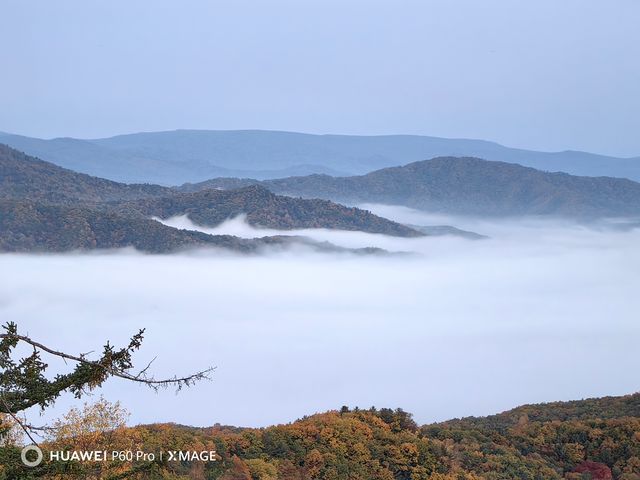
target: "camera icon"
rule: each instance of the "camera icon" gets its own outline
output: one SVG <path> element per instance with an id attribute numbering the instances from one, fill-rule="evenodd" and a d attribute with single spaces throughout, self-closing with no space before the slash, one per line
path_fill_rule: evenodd
<path id="1" fill-rule="evenodd" d="M 24 465 L 28 467 L 35 467 L 41 464 L 43 460 L 43 452 L 38 446 L 34 445 L 30 445 L 23 448 L 21 452 L 21 460 Z M 31 452 L 35 452 L 36 456 L 35 460 L 29 460 L 26 455 Z"/>

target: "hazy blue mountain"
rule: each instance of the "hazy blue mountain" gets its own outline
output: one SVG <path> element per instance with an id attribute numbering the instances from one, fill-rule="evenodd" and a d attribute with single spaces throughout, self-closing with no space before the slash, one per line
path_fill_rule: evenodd
<path id="1" fill-rule="evenodd" d="M 126 153 L 103 148 L 88 141 L 69 138 L 58 138 L 50 140 L 46 140 L 16 135 L 0 135 L 0 142 L 33 156 L 72 170 L 111 180 L 129 183 L 147 183 L 145 172 L 160 169 L 163 176 L 169 178 L 180 175 L 180 171 L 172 168 L 168 165 L 163 165 L 141 157 L 136 157 Z M 218 174 L 225 176 L 227 172 L 221 169 Z M 130 173 L 126 173 L 128 169 L 132 169 Z"/>
<path id="2" fill-rule="evenodd" d="M 252 169 L 234 168 L 223 168 L 204 158 L 189 156 L 173 151 L 166 153 L 154 153 L 155 149 L 143 150 L 113 148 L 98 141 L 82 140 L 71 138 L 58 138 L 47 140 L 3 133 L 0 132 L 0 142 L 31 155 L 71 170 L 123 183 L 154 183 L 162 185 L 173 185 L 190 181 L 197 182 L 208 178 L 224 176 L 232 177 L 239 176 L 263 179 L 318 173 L 339 175 L 345 172 L 318 165 L 297 164 L 281 168 L 272 168 L 268 167 Z"/>
<path id="3" fill-rule="evenodd" d="M 22 200 L 35 201 L 53 204 L 78 205 L 80 203 L 91 203 L 123 201 L 161 195 L 170 193 L 168 188 L 155 185 L 141 184 L 125 184 L 75 172 L 25 154 L 0 143 L 0 199 Z"/>
<path id="4" fill-rule="evenodd" d="M 278 194 L 311 198 L 321 198 L 349 204 L 374 203 L 401 205 L 432 212 L 467 215 L 515 216 L 532 215 L 552 215 L 579 218 L 601 218 L 605 217 L 640 216 L 640 183 L 621 178 L 575 176 L 564 173 L 551 173 L 504 162 L 496 162 L 473 158 L 440 157 L 397 167 L 381 169 L 362 176 L 338 177 L 315 175 L 261 181 L 246 179 L 215 179 L 197 184 L 186 184 L 179 190 L 189 192 L 214 188 L 236 188 L 258 183 Z"/>
<path id="5" fill-rule="evenodd" d="M 362 174 L 378 169 L 441 156 L 470 156 L 519 164 L 547 171 L 561 171 L 575 175 L 622 177 L 640 181 L 640 158 L 618 158 L 573 151 L 549 153 L 510 148 L 489 141 L 405 135 L 372 136 L 318 135 L 287 132 L 250 130 L 228 131 L 179 130 L 163 132 L 139 133 L 92 140 L 62 139 L 43 140 L 13 135 L 3 135 L 2 142 L 56 164 L 82 172 L 124 182 L 146 182 L 177 185 L 187 182 L 196 182 L 215 177 L 244 177 L 267 179 L 316 173 L 336 176 Z"/>

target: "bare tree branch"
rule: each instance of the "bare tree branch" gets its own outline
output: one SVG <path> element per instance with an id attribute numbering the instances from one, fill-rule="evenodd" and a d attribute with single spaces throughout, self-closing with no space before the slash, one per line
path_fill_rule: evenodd
<path id="1" fill-rule="evenodd" d="M 35 445 L 39 447 L 38 443 L 31 435 L 30 430 L 27 425 L 22 422 L 11 410 L 9 406 L 5 401 L 4 396 L 0 395 L 0 399 L 4 405 L 6 411 L 12 418 L 20 427 L 31 441 Z"/>

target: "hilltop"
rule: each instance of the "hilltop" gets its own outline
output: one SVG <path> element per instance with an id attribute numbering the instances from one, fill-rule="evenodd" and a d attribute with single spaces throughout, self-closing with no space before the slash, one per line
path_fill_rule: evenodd
<path id="1" fill-rule="evenodd" d="M 293 229 L 324 228 L 359 231 L 406 237 L 417 237 L 423 235 L 416 230 L 388 220 L 361 209 L 346 207 L 327 200 L 293 198 L 274 194 L 264 187 L 256 185 L 232 190 L 220 190 L 210 189 L 192 193 L 187 193 L 127 202 L 119 207 L 119 211 L 130 213 L 135 212 L 147 217 L 157 217 L 165 219 L 178 215 L 187 215 L 193 222 L 203 226 L 214 227 L 228 219 L 245 213 L 248 224 L 259 227 L 288 230 Z"/>
<path id="2" fill-rule="evenodd" d="M 371 203 L 402 205 L 426 211 L 453 214 L 499 216 L 548 215 L 586 218 L 630 216 L 640 215 L 640 184 L 630 180 L 606 177 L 582 177 L 561 173 L 549 173 L 518 165 L 472 158 L 442 157 L 412 163 L 404 166 L 381 169 L 362 176 L 340 177 L 316 175 L 261 181 L 247 179 L 215 179 L 197 184 L 187 184 L 179 188 L 183 191 L 192 191 L 204 188 L 223 188 L 260 183 L 275 193 L 305 197 L 329 199 L 350 204 Z"/>

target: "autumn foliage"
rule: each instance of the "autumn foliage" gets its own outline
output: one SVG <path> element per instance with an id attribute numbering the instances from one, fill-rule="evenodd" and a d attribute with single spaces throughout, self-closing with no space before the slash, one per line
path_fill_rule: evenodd
<path id="1" fill-rule="evenodd" d="M 260 429 L 230 427 L 218 425 L 208 428 L 195 428 L 169 424 L 158 424 L 129 428 L 120 432 L 148 450 L 173 449 L 215 449 L 219 455 L 214 462 L 188 462 L 165 464 L 160 477 L 137 477 L 151 478 L 215 480 L 480 480 L 524 479 L 529 480 L 567 479 L 574 480 L 640 480 L 640 395 L 523 407 L 495 416 L 457 420 L 419 427 L 410 415 L 400 409 L 342 409 L 306 417 L 292 423 Z"/>

